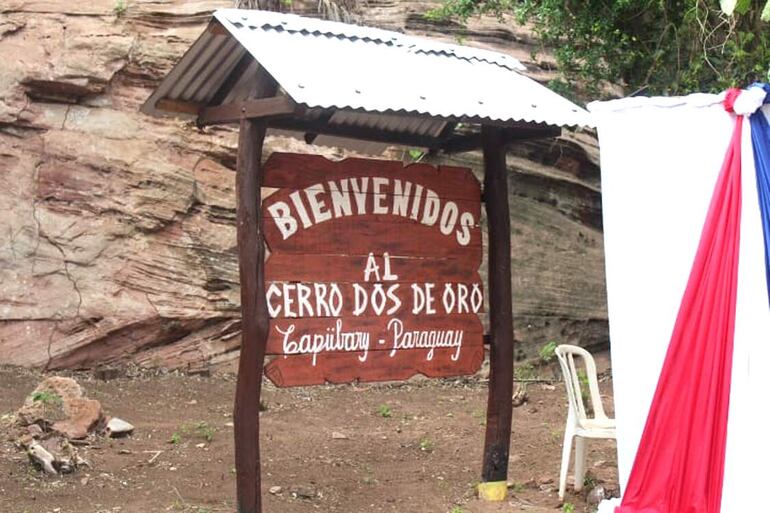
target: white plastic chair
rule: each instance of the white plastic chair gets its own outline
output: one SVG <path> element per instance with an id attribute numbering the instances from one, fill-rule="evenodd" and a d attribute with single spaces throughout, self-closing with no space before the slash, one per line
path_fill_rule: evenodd
<path id="1" fill-rule="evenodd" d="M 577 493 L 582 489 L 585 475 L 585 442 L 586 438 L 599 439 L 615 439 L 615 420 L 607 417 L 604 411 L 599 391 L 595 362 L 590 353 L 581 347 L 570 345 L 559 345 L 555 351 L 564 377 L 569 405 L 563 445 L 559 485 L 559 498 L 564 499 L 573 438 L 575 441 L 574 488 Z M 583 380 L 587 379 L 591 405 L 593 409 L 593 417 L 589 418 L 583 401 L 581 377 L 578 372 L 579 367 L 576 363 L 576 357 L 581 357 L 584 363 L 585 373 Z"/>

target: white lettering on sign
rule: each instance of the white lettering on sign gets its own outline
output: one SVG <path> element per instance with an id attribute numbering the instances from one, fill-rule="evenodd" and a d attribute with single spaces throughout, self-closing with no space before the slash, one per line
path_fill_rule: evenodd
<path id="1" fill-rule="evenodd" d="M 320 353 L 332 351 L 363 352 L 358 358 L 361 362 L 366 361 L 370 345 L 370 336 L 368 332 L 359 331 L 347 332 L 343 330 L 342 319 L 337 319 L 334 325 L 326 329 L 325 333 L 317 334 L 303 334 L 297 339 L 292 338 L 295 328 L 294 324 L 289 325 L 285 331 L 276 325 L 276 329 L 283 337 L 283 350 L 284 356 L 302 354 L 311 354 L 313 367 L 317 362 L 317 357 Z"/>
<path id="2" fill-rule="evenodd" d="M 281 283 L 271 282 L 266 292 L 266 301 L 270 317 L 303 317 L 326 316 L 339 316 L 343 307 L 343 299 L 341 290 L 338 284 L 315 283 L 311 284 L 299 283 Z M 296 310 L 294 306 L 296 302 Z"/>
<path id="3" fill-rule="evenodd" d="M 413 293 L 413 301 L 412 314 L 417 315 L 423 313 L 431 315 L 436 313 L 433 303 L 435 302 L 435 298 L 433 296 L 433 290 L 436 284 L 430 283 L 426 283 L 424 284 L 412 284 L 411 286 Z"/>
<path id="4" fill-rule="evenodd" d="M 283 342 L 283 355 L 285 359 L 291 355 L 312 355 L 311 363 L 315 367 L 319 355 L 326 352 L 359 352 L 358 359 L 362 363 L 366 361 L 371 347 L 371 337 L 368 331 L 345 331 L 342 319 L 336 319 L 323 333 L 305 334 L 295 337 L 296 325 L 290 324 L 284 330 L 276 325 L 276 331 L 281 335 Z M 389 357 L 393 357 L 401 350 L 425 349 L 424 359 L 429 362 L 434 358 L 436 348 L 455 348 L 450 357 L 453 362 L 460 358 L 463 342 L 464 331 L 448 329 L 420 330 L 411 330 L 404 326 L 404 322 L 397 318 L 391 318 L 387 324 L 389 339 L 378 341 L 385 345 L 384 350 L 389 350 Z"/>
<path id="5" fill-rule="evenodd" d="M 396 281 L 399 277 L 396 275 L 391 273 L 390 257 L 387 252 L 383 254 L 383 274 L 381 278 L 377 261 L 373 253 L 369 253 L 367 259 L 366 266 L 364 270 L 364 281 L 369 282 L 372 273 L 376 279 L 373 281 Z"/>
<path id="6" fill-rule="evenodd" d="M 354 215 L 392 215 L 410 219 L 429 227 L 438 225 L 440 232 L 447 237 L 454 233 L 458 245 L 467 246 L 471 241 L 471 230 L 477 221 L 471 212 L 461 212 L 458 202 L 442 200 L 434 190 L 425 188 L 421 185 L 402 180 L 379 177 L 363 178 L 348 178 L 316 184 L 290 194 L 291 205 L 285 201 L 274 201 L 267 208 L 283 239 L 287 240 L 298 232 L 300 222 L 303 229 L 334 219 Z M 367 210 L 368 196 L 372 196 L 371 211 Z"/>
<path id="7" fill-rule="evenodd" d="M 388 328 L 392 333 L 392 348 L 390 354 L 391 357 L 395 356 L 396 352 L 401 349 L 428 349 L 425 357 L 428 362 L 433 359 L 435 349 L 443 347 L 452 348 L 457 348 L 451 358 L 453 362 L 459 359 L 462 346 L 463 330 L 415 330 L 413 331 L 405 330 L 403 322 L 399 319 L 391 319 L 388 323 Z"/>

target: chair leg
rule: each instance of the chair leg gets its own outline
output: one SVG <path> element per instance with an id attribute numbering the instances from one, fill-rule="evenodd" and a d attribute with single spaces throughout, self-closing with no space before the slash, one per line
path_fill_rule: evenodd
<path id="1" fill-rule="evenodd" d="M 565 494 L 566 488 L 567 473 L 569 468 L 570 456 L 572 449 L 573 432 L 569 425 L 565 430 L 562 452 L 562 457 L 559 481 L 559 498 L 563 500 Z"/>
<path id="2" fill-rule="evenodd" d="M 575 456 L 574 471 L 575 481 L 574 488 L 576 492 L 582 491 L 585 475 L 586 449 L 585 451 L 586 439 L 577 435 L 575 439 Z"/>

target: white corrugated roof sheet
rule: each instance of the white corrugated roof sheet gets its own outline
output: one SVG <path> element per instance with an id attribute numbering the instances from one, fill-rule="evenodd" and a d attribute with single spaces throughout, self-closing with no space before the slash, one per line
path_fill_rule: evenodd
<path id="1" fill-rule="evenodd" d="M 359 109 L 378 112 L 402 111 L 451 118 L 475 117 L 496 121 L 516 121 L 539 122 L 555 125 L 589 125 L 588 112 L 519 72 L 525 69 L 517 59 L 496 52 L 428 40 L 388 31 L 271 12 L 235 10 L 219 10 L 214 15 L 246 49 L 264 66 L 295 101 L 310 107 Z"/>
<path id="2" fill-rule="evenodd" d="M 395 114 L 407 118 L 428 116 L 445 120 L 543 123 L 556 126 L 591 126 L 588 112 L 521 73 L 525 69 L 519 61 L 505 54 L 405 35 L 400 33 L 279 13 L 251 10 L 225 9 L 214 12 L 214 16 L 233 37 L 224 38 L 205 32 L 164 80 L 142 109 L 147 113 L 158 114 L 155 103 L 162 98 L 207 104 L 247 50 L 293 100 L 312 109 L 341 109 L 366 113 Z M 256 72 L 256 62 L 226 97 L 227 102 L 243 99 Z M 429 131 L 434 132 L 442 127 L 439 123 Z"/>

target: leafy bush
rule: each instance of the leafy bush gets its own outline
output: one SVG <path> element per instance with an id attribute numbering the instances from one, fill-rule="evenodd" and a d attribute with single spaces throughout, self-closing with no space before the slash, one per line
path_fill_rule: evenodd
<path id="1" fill-rule="evenodd" d="M 490 13 L 519 24 L 529 23 L 542 44 L 553 52 L 560 77 L 550 85 L 559 92 L 575 97 L 613 97 L 609 84 L 622 86 L 625 94 L 683 94 L 698 91 L 716 91 L 767 79 L 770 59 L 770 0 L 763 0 L 765 6 L 749 0 L 722 0 L 721 4 L 716 0 L 681 0 L 670 2 L 655 0 L 618 0 L 611 2 L 595 0 L 445 0 L 444 5 L 428 13 L 428 17 L 437 20 L 452 18 L 464 21 L 475 14 Z"/>
<path id="2" fill-rule="evenodd" d="M 557 347 L 557 343 L 554 341 L 549 341 L 539 350 L 539 355 L 542 361 L 546 363 L 552 362 L 555 356 L 555 351 Z"/>
<path id="3" fill-rule="evenodd" d="M 113 11 L 116 17 L 120 18 L 120 17 L 124 16 L 127 10 L 127 5 L 125 0 L 116 0 L 115 4 L 113 8 Z"/>
<path id="4" fill-rule="evenodd" d="M 36 391 L 38 392 L 33 392 L 32 397 L 33 402 L 39 402 L 45 405 L 49 405 L 60 406 L 62 403 L 62 398 L 57 393 L 50 391 Z"/>

